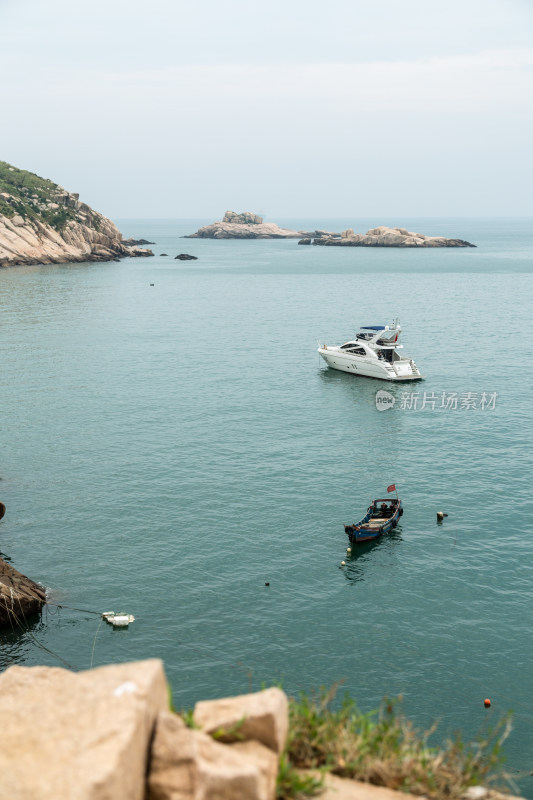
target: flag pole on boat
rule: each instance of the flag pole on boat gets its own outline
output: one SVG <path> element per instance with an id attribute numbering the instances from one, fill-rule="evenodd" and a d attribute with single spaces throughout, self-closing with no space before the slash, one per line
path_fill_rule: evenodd
<path id="1" fill-rule="evenodd" d="M 398 501 L 399 497 L 398 499 L 398 493 L 395 484 L 392 484 L 387 487 L 387 492 L 389 493 L 393 491 L 396 493 L 396 497 Z"/>

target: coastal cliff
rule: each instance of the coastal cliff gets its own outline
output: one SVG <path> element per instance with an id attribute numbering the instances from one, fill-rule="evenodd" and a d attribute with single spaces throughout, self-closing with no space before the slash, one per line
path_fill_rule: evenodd
<path id="1" fill-rule="evenodd" d="M 127 246 L 115 224 L 79 200 L 79 195 L 68 192 L 53 182 L 0 161 L 0 267 L 28 264 L 42 264 L 113 260 L 128 256 L 152 256 L 152 251 L 133 246 Z"/>

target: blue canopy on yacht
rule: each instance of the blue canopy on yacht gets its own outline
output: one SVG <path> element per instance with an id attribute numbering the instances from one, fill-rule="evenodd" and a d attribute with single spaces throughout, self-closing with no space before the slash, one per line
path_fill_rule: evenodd
<path id="1" fill-rule="evenodd" d="M 385 330 L 385 326 L 381 325 L 377 325 L 379 326 L 362 326 L 361 330 L 375 330 L 373 331 Z"/>

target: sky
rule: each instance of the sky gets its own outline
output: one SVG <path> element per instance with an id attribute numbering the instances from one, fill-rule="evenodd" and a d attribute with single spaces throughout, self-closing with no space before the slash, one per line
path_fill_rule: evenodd
<path id="1" fill-rule="evenodd" d="M 524 216 L 533 214 L 533 0 L 330 0 L 326 3 L 298 0 L 255 3 L 251 0 L 90 0 L 0 0 L 0 159 L 55 181 L 110 218 L 190 218 L 221 219 L 226 209 L 263 213 L 266 219 L 355 217 Z"/>

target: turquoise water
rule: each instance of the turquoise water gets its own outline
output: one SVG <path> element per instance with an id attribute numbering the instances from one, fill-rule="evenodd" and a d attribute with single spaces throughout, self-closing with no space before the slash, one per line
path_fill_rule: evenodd
<path id="1" fill-rule="evenodd" d="M 176 707 L 281 681 L 289 693 L 341 680 L 366 711 L 387 695 L 403 694 L 405 711 L 422 727 L 440 719 L 440 736 L 460 728 L 472 737 L 484 720 L 514 708 L 514 729 L 505 749 L 520 792 L 533 798 L 533 693 L 531 474 L 531 401 L 533 388 L 530 337 L 533 237 L 528 220 L 277 220 L 289 226 L 366 229 L 377 224 L 401 224 L 422 232 L 460 237 L 478 243 L 477 250 L 402 250 L 299 247 L 295 241 L 202 241 L 177 238 L 209 221 L 119 221 L 122 233 L 152 239 L 157 257 L 104 264 L 22 267 L 0 270 L 1 350 L 1 498 L 9 510 L 0 525 L 0 555 L 50 588 L 52 601 L 81 609 L 127 611 L 137 618 L 127 631 L 114 631 L 92 614 L 51 607 L 27 632 L 1 633 L 0 664 L 60 664 L 55 653 L 75 668 L 154 656 L 164 659 Z M 400 316 L 405 349 L 427 377 L 423 384 L 395 386 L 327 370 L 316 354 L 317 340 L 340 344 L 360 325 L 388 323 Z M 353 521 L 395 481 L 406 511 L 394 535 L 347 555 L 343 523 Z M 377 389 L 391 390 L 397 401 L 393 409 L 379 413 L 374 402 Z M 442 393 L 458 392 L 459 408 L 440 409 Z M 418 409 L 403 408 L 405 390 L 419 392 Z M 475 393 L 476 409 L 460 408 L 464 393 Z M 178 252 L 196 254 L 198 262 L 174 261 Z M 480 408 L 482 393 L 493 398 L 493 407 Z M 449 514 L 443 525 L 436 525 L 437 509 Z"/>

